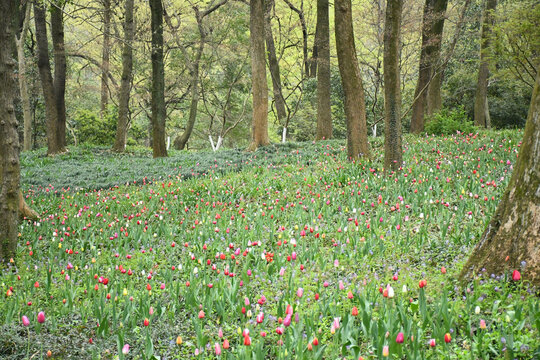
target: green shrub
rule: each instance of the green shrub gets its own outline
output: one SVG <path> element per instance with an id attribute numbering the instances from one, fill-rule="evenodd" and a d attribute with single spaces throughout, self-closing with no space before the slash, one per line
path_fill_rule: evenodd
<path id="1" fill-rule="evenodd" d="M 83 144 L 102 145 L 111 146 L 114 141 L 115 137 L 117 122 L 117 113 L 116 109 L 111 107 L 106 115 L 102 118 L 100 118 L 99 114 L 93 111 L 84 109 L 78 110 L 74 117 L 74 124 L 76 136 L 79 143 Z"/>
<path id="2" fill-rule="evenodd" d="M 444 108 L 438 112 L 427 118 L 427 122 L 425 126 L 425 132 L 430 135 L 450 135 L 458 132 L 463 133 L 473 133 L 478 130 L 468 118 L 464 108 L 461 106 L 453 109 Z"/>

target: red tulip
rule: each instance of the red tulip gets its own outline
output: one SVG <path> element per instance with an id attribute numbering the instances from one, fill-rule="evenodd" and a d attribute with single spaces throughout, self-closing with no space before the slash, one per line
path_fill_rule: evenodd
<path id="1" fill-rule="evenodd" d="M 358 314 L 358 309 L 355 305 L 352 309 L 352 312 L 351 312 L 353 316 L 357 316 Z"/>
<path id="2" fill-rule="evenodd" d="M 149 322 L 150 323 L 148 318 L 145 318 L 144 321 L 144 325 L 145 327 L 149 326 Z"/>
<path id="3" fill-rule="evenodd" d="M 426 286 L 427 285 L 427 281 L 424 279 L 423 279 L 419 281 L 419 287 L 422 288 Z"/>
<path id="4" fill-rule="evenodd" d="M 251 344 L 251 340 L 249 336 L 245 336 L 244 339 L 244 345 L 246 346 L 250 346 Z"/>
<path id="5" fill-rule="evenodd" d="M 515 281 L 519 281 L 521 279 L 521 275 L 519 271 L 518 270 L 514 270 L 512 274 L 512 279 Z"/>
<path id="6" fill-rule="evenodd" d="M 444 340 L 446 343 L 450 343 L 451 341 L 451 335 L 448 333 L 447 332 L 444 336 Z"/>

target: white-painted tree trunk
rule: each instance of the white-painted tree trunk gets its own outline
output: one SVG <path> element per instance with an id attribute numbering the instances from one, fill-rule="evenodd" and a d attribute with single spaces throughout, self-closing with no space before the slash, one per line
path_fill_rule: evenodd
<path id="1" fill-rule="evenodd" d="M 282 137 L 282 143 L 286 143 L 287 128 L 285 127 L 283 128 Z"/>
<path id="2" fill-rule="evenodd" d="M 375 124 L 372 129 L 373 129 L 373 137 L 376 137 L 377 135 L 377 124 Z"/>

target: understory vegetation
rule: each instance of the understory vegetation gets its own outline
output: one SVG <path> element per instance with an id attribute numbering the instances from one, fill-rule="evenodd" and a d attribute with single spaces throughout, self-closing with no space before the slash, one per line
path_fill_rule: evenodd
<path id="1" fill-rule="evenodd" d="M 285 359 L 387 358 L 401 359 L 532 359 L 540 356 L 540 301 L 517 268 L 501 274 L 479 273 L 470 284 L 456 278 L 498 204 L 517 160 L 522 130 L 444 136 L 404 137 L 404 170 L 398 173 L 382 173 L 382 138 L 371 138 L 372 159 L 353 163 L 346 160 L 345 142 L 339 140 L 266 146 L 250 154 L 235 149 L 215 152 L 172 152 L 167 159 L 152 160 L 150 150 L 134 147 L 121 156 L 99 147 L 70 147 L 70 152 L 50 159 L 44 149 L 22 154 L 22 182 L 27 203 L 40 213 L 41 221 L 22 223 L 17 255 L 11 268 L 2 273 L 0 312 L 0 358 L 5 359 L 33 358 L 174 359 L 198 358 Z M 499 262 L 507 256 L 502 250 Z"/>

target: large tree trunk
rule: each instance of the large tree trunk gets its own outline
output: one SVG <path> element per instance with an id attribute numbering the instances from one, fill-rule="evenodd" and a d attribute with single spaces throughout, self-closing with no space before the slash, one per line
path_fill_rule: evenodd
<path id="1" fill-rule="evenodd" d="M 474 112 L 474 124 L 481 127 L 489 128 L 492 124 L 488 121 L 490 116 L 486 117 L 487 107 L 487 91 L 489 75 L 489 57 L 488 50 L 490 43 L 491 32 L 495 18 L 495 12 L 497 4 L 497 0 L 486 0 L 484 9 L 481 36 L 480 61 L 475 99 Z"/>
<path id="2" fill-rule="evenodd" d="M 317 45 L 320 40 L 319 39 L 320 34 L 319 36 L 320 31 L 319 30 L 320 26 L 318 20 L 317 20 L 315 33 L 313 46 L 312 51 L 312 56 L 309 60 L 309 68 L 310 70 L 308 75 L 307 76 L 311 78 L 315 78 L 317 74 L 318 52 L 318 47 Z"/>
<path id="3" fill-rule="evenodd" d="M 111 20 L 111 0 L 102 0 L 103 6 L 103 42 L 102 46 L 101 87 L 101 100 L 100 113 L 102 118 L 104 117 L 107 111 L 108 102 L 109 96 L 108 75 L 110 66 L 110 42 Z"/>
<path id="4" fill-rule="evenodd" d="M 47 155 L 53 155 L 63 151 L 62 145 L 58 143 L 57 131 L 58 123 L 58 113 L 56 103 L 55 94 L 49 59 L 48 44 L 46 24 L 45 10 L 44 6 L 39 0 L 34 3 L 34 16 L 36 32 L 36 38 L 38 59 L 37 61 L 43 92 L 45 106 L 46 124 L 47 146 Z"/>
<path id="5" fill-rule="evenodd" d="M 265 3 L 265 32 L 269 69 L 273 86 L 274 100 L 278 119 L 280 123 L 286 126 L 287 116 L 286 104 L 282 93 L 282 89 L 278 59 L 277 59 L 274 41 L 271 24 L 271 17 L 274 4 L 274 0 L 267 0 Z"/>
<path id="6" fill-rule="evenodd" d="M 432 67 L 431 76 L 431 80 L 428 86 L 426 98 L 426 113 L 428 116 L 440 110 L 442 105 L 441 92 L 442 77 L 443 73 L 441 63 L 441 50 L 446 12 L 448 4 L 448 0 L 437 0 L 434 5 L 434 16 L 431 33 L 433 41 Z"/>
<path id="7" fill-rule="evenodd" d="M 51 7 L 51 31 L 54 54 L 54 83 L 55 97 L 57 112 L 57 126 L 56 130 L 57 138 L 57 142 L 61 149 L 65 152 L 66 140 L 66 123 L 65 100 L 66 70 L 66 56 L 64 38 L 63 9 L 63 1 L 55 1 Z"/>
<path id="8" fill-rule="evenodd" d="M 118 117 L 118 122 L 114 146 L 113 147 L 113 151 L 122 152 L 125 150 L 128 127 L 129 127 L 129 105 L 132 76 L 133 61 L 132 50 L 132 46 L 134 35 L 134 23 L 133 18 L 134 0 L 126 0 L 125 5 L 124 39 L 124 44 L 122 54 L 122 74 L 119 98 Z"/>
<path id="9" fill-rule="evenodd" d="M 165 132 L 166 112 L 164 94 L 165 90 L 163 52 L 163 8 L 161 0 L 150 0 L 152 40 L 152 98 L 151 107 L 152 113 L 151 117 L 152 121 L 153 157 L 167 157 L 167 151 L 165 141 Z"/>
<path id="10" fill-rule="evenodd" d="M 260 146 L 264 146 L 270 144 L 268 133 L 268 92 L 266 75 L 265 52 L 264 8 L 264 0 L 250 0 L 250 36 L 251 58 L 252 80 L 253 111 L 252 120 L 252 139 L 251 143 L 248 147 L 248 151 L 253 151 Z"/>
<path id="11" fill-rule="evenodd" d="M 400 48 L 400 31 L 403 0 L 388 0 L 387 3 L 384 36 L 384 73 L 385 125 L 384 166 L 385 170 L 398 170 L 402 164 L 401 123 L 401 97 L 399 60 Z"/>
<path id="12" fill-rule="evenodd" d="M 15 18 L 17 2 L 10 0 L 0 0 L 0 9 L 3 19 L 0 23 L 0 85 L 0 140 L 0 259 L 0 264 L 7 263 L 10 259 L 15 258 L 18 232 L 17 224 L 18 220 L 19 185 L 20 179 L 19 146 L 16 120 L 13 101 L 16 90 L 14 69 L 15 65 L 12 54 L 12 47 L 14 35 L 11 19 Z"/>
<path id="13" fill-rule="evenodd" d="M 488 226 L 463 269 L 461 275 L 467 278 L 485 268 L 487 274 L 500 274 L 507 270 L 520 270 L 524 278 L 540 286 L 540 71 L 536 78 L 523 139 L 517 162 L 507 189 Z"/>
<path id="14" fill-rule="evenodd" d="M 345 113 L 347 121 L 347 150 L 349 159 L 356 159 L 363 156 L 369 157 L 369 148 L 367 138 L 366 115 L 364 91 L 356 54 L 352 21 L 351 0 L 335 0 L 335 30 L 336 46 L 339 68 L 345 96 Z"/>
<path id="15" fill-rule="evenodd" d="M 412 110 L 410 132 L 419 133 L 424 130 L 424 117 L 427 111 L 428 105 L 428 89 L 437 68 L 436 66 L 440 56 L 444 19 L 448 0 L 426 0 L 424 7 L 422 35 L 422 46 L 420 58 L 419 75 L 415 92 Z"/>
<path id="16" fill-rule="evenodd" d="M 330 51 L 329 28 L 329 0 L 317 0 L 317 34 L 316 38 L 317 56 L 317 117 L 316 140 L 327 139 L 332 138 L 331 98 L 330 84 L 331 80 L 330 65 Z"/>
<path id="17" fill-rule="evenodd" d="M 18 63 L 18 81 L 23 113 L 23 150 L 28 151 L 32 149 L 32 110 L 26 74 L 26 60 L 24 48 L 25 48 L 25 42 L 30 22 L 31 4 L 26 4 L 25 12 L 20 15 L 24 16 L 22 28 L 17 35 L 16 40 Z"/>
<path id="18" fill-rule="evenodd" d="M 426 115 L 429 116 L 434 114 L 438 112 L 442 107 L 442 102 L 441 91 L 442 81 L 444 73 L 442 68 L 438 68 L 437 72 L 433 76 L 428 86 L 426 101 Z"/>

